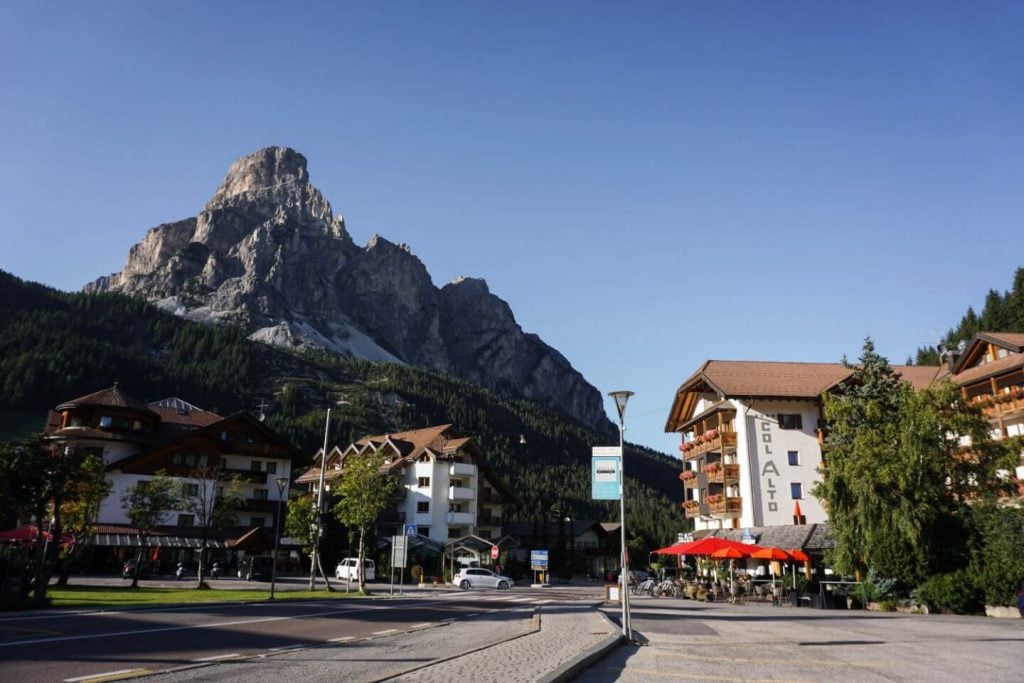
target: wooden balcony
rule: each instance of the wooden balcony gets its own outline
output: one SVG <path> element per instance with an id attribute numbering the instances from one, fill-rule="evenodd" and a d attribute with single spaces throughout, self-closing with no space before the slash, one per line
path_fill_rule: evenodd
<path id="1" fill-rule="evenodd" d="M 1024 393 L 1018 392 L 1012 392 L 1007 394 L 1001 394 L 995 397 L 987 396 L 984 401 L 978 401 L 982 406 L 983 413 L 988 420 L 998 420 L 1000 417 L 1015 414 L 1024 413 Z"/>
<path id="2" fill-rule="evenodd" d="M 733 431 L 728 431 L 718 432 L 716 429 L 715 434 L 712 438 L 702 437 L 689 443 L 693 444 L 691 448 L 683 451 L 682 455 L 686 460 L 693 459 L 702 454 L 712 452 L 724 452 L 736 449 L 737 441 L 737 434 Z"/>
<path id="3" fill-rule="evenodd" d="M 698 477 L 696 472 L 692 470 L 685 470 L 679 477 L 683 484 L 684 488 L 695 488 L 699 486 Z M 691 476 L 684 476 L 689 475 Z"/>
<path id="4" fill-rule="evenodd" d="M 705 470 L 708 484 L 713 483 L 726 485 L 739 483 L 739 464 L 728 464 L 722 465 L 714 462 L 713 466 L 709 465 Z"/>
<path id="5" fill-rule="evenodd" d="M 725 518 L 733 518 L 741 516 L 742 512 L 742 498 L 738 497 L 727 497 L 714 502 L 709 502 L 708 506 L 710 515 L 714 517 Z"/>
<path id="6" fill-rule="evenodd" d="M 700 505 L 698 501 L 685 501 L 683 505 L 684 514 L 686 518 L 695 518 L 700 516 Z"/>

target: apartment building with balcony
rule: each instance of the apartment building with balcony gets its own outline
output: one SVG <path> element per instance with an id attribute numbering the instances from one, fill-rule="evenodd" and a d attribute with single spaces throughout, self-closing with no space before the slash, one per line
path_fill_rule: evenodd
<path id="1" fill-rule="evenodd" d="M 1000 333 L 982 332 L 966 343 L 955 349 L 943 349 L 943 364 L 937 379 L 949 378 L 960 387 L 965 399 L 981 408 L 989 422 L 993 438 L 1002 439 L 1024 436 L 1024 333 Z M 1015 474 L 1018 482 L 1024 482 L 1024 451 L 1022 451 Z M 1020 489 L 1024 495 L 1024 484 Z"/>
<path id="2" fill-rule="evenodd" d="M 137 540 L 121 501 L 124 494 L 138 482 L 149 480 L 161 470 L 185 485 L 198 486 L 197 473 L 237 477 L 241 481 L 243 500 L 235 509 L 236 526 L 211 533 L 210 547 L 258 551 L 271 547 L 279 500 L 287 500 L 289 486 L 280 495 L 275 481 L 278 476 L 290 479 L 293 448 L 253 415 L 243 412 L 225 418 L 174 397 L 146 403 L 115 386 L 62 403 L 49 413 L 43 439 L 71 457 L 100 456 L 105 464 L 112 491 L 102 502 L 97 519 L 97 532 L 90 545 L 124 554 Z M 188 510 L 167 510 L 165 524 L 150 542 L 156 547 L 180 550 L 197 548 L 197 521 Z"/>
<path id="3" fill-rule="evenodd" d="M 416 430 L 364 437 L 343 448 L 336 447 L 328 454 L 324 476 L 326 486 L 343 475 L 344 459 L 383 451 L 386 457 L 385 467 L 398 475 L 401 486 L 392 499 L 391 506 L 379 517 L 377 531 L 380 536 L 402 535 L 411 524 L 418 534 L 442 543 L 469 535 L 488 540 L 500 538 L 503 524 L 503 505 L 512 498 L 511 490 L 490 469 L 482 452 L 472 439 L 456 432 L 451 425 L 439 425 Z M 317 465 L 300 476 L 296 484 L 307 484 L 314 492 L 319 484 L 320 470 Z M 314 457 L 314 463 L 322 460 L 322 449 Z"/>
<path id="4" fill-rule="evenodd" d="M 680 435 L 685 516 L 694 520 L 695 530 L 734 529 L 826 522 L 827 515 L 818 500 L 809 494 L 811 486 L 821 477 L 823 422 L 821 395 L 851 375 L 851 368 L 838 363 L 806 363 L 708 360 L 677 389 L 664 430 Z M 936 377 L 938 367 L 893 366 L 895 371 L 916 387 L 924 387 Z"/>

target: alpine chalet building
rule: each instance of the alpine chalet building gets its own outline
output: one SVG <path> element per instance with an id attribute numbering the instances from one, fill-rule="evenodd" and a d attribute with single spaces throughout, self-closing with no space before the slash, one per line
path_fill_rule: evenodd
<path id="1" fill-rule="evenodd" d="M 448 424 L 421 429 L 363 437 L 343 449 L 336 447 L 330 451 L 324 476 L 325 488 L 328 492 L 331 482 L 343 476 L 344 461 L 351 457 L 359 457 L 382 451 L 386 458 L 384 469 L 398 474 L 400 487 L 392 499 L 391 505 L 378 520 L 377 533 L 381 536 L 403 535 L 411 524 L 417 534 L 441 544 L 470 535 L 486 540 L 497 540 L 502 536 L 503 504 L 512 498 L 511 490 L 489 468 L 481 450 L 471 438 L 460 435 Z M 319 485 L 320 469 L 315 466 L 299 477 L 295 484 L 306 484 L 314 492 Z M 314 462 L 322 461 L 322 448 L 314 457 Z"/>
<path id="2" fill-rule="evenodd" d="M 809 494 L 811 486 L 821 477 L 823 431 L 822 394 L 834 388 L 852 373 L 851 369 L 839 363 L 811 363 L 708 360 L 678 388 L 664 430 L 680 434 L 685 517 L 695 520 L 695 531 L 825 523 L 828 517 L 819 501 Z M 919 366 L 892 366 L 897 373 L 916 388 L 923 388 L 934 380 L 940 368 Z"/>

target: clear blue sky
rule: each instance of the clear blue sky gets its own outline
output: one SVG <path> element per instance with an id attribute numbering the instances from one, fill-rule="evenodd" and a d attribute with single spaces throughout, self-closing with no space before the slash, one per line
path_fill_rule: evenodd
<path id="1" fill-rule="evenodd" d="M 362 244 L 374 233 L 410 244 L 439 285 L 460 274 L 481 276 L 512 306 L 521 325 L 560 350 L 601 392 L 624 387 L 638 392 L 627 413 L 627 438 L 675 453 L 676 440 L 661 433 L 676 386 L 706 358 L 832 361 L 855 356 L 868 333 L 895 363 L 938 337 L 991 287 L 1006 289 L 1023 258 L 1019 243 L 1024 205 L 1024 3 L 943 3 L 474 2 L 304 3 L 153 2 L 11 3 L 0 4 L 0 269 L 67 290 L 122 267 L 129 247 L 155 224 L 197 214 L 235 158 L 268 144 L 292 146 L 308 156 L 311 177 Z"/>

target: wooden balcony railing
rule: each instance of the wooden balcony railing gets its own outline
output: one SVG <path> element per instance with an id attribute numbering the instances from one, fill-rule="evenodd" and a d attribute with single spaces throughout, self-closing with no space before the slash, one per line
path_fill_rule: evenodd
<path id="1" fill-rule="evenodd" d="M 714 463 L 704 468 L 708 483 L 729 484 L 739 483 L 739 464 L 724 464 Z"/>
<path id="2" fill-rule="evenodd" d="M 685 501 L 683 505 L 684 514 L 686 518 L 694 518 L 700 516 L 700 505 L 698 501 Z"/>
<path id="3" fill-rule="evenodd" d="M 692 459 L 702 454 L 710 452 L 721 452 L 726 449 L 735 449 L 737 444 L 737 434 L 733 431 L 728 431 L 720 432 L 717 430 L 712 430 L 701 437 L 685 445 L 693 444 L 687 449 L 683 449 L 682 454 L 684 459 Z"/>
<path id="4" fill-rule="evenodd" d="M 727 497 L 713 501 L 709 501 L 708 505 L 710 515 L 718 517 L 737 517 L 741 515 L 742 511 L 742 498 L 738 497 Z"/>

